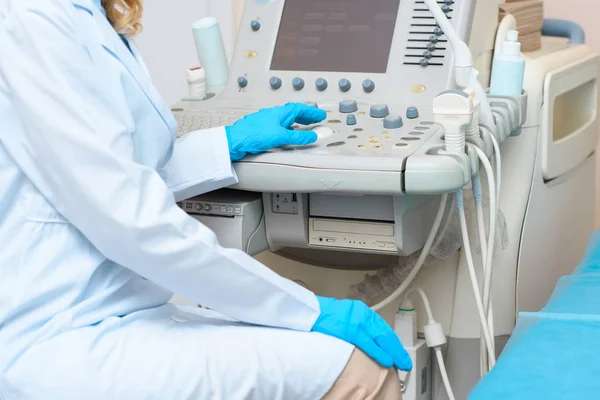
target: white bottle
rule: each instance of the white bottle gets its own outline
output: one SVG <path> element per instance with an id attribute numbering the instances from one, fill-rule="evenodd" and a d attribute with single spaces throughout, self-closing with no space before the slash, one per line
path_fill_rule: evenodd
<path id="1" fill-rule="evenodd" d="M 195 67 L 187 70 L 186 74 L 186 78 L 188 85 L 188 96 L 191 98 L 203 100 L 207 97 L 206 80 L 206 75 L 205 70 L 201 67 Z"/>
<path id="2" fill-rule="evenodd" d="M 522 96 L 525 70 L 525 60 L 521 54 L 521 45 L 518 41 L 518 31 L 509 31 L 501 49 L 494 57 L 491 81 L 490 90 L 490 95 L 495 96 Z"/>

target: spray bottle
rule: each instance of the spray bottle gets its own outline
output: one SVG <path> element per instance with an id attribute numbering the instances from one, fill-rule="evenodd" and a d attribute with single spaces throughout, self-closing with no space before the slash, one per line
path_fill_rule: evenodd
<path id="1" fill-rule="evenodd" d="M 519 96 L 523 93 L 523 88 L 525 68 L 525 60 L 521 54 L 521 45 L 518 41 L 518 31 L 509 31 L 500 52 L 494 56 L 490 90 L 490 95 L 495 96 Z"/>

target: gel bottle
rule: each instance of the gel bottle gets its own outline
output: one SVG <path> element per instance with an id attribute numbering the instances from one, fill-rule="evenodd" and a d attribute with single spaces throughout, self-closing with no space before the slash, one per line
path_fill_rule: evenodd
<path id="1" fill-rule="evenodd" d="M 509 31 L 503 45 L 502 51 L 494 56 L 490 90 L 490 95 L 495 96 L 519 96 L 523 93 L 523 88 L 525 68 L 525 60 L 521 54 L 521 45 L 518 41 L 518 31 Z"/>

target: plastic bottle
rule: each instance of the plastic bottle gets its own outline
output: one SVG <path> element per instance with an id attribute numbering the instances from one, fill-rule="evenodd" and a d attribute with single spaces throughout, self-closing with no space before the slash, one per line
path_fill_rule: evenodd
<path id="1" fill-rule="evenodd" d="M 186 78 L 188 85 L 188 97 L 196 99 L 205 99 L 207 95 L 206 78 L 205 70 L 201 67 L 195 67 L 187 70 L 186 74 Z"/>
<path id="2" fill-rule="evenodd" d="M 494 56 L 490 90 L 490 95 L 497 96 L 520 96 L 523 91 L 523 86 L 526 60 L 521 56 L 521 45 L 518 41 L 518 31 L 509 31 L 502 47 L 501 51 Z"/>

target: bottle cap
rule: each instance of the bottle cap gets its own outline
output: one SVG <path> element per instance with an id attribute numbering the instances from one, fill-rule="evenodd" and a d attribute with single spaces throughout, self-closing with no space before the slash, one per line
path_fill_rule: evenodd
<path id="1" fill-rule="evenodd" d="M 512 30 L 510 31 L 508 31 L 507 35 L 506 40 L 512 42 L 516 42 L 518 41 L 519 33 L 518 31 Z"/>
<path id="2" fill-rule="evenodd" d="M 206 75 L 205 70 L 201 67 L 193 67 L 195 68 L 191 68 L 186 71 L 186 78 L 188 82 L 203 81 L 206 79 Z"/>
<path id="3" fill-rule="evenodd" d="M 503 52 L 505 55 L 514 56 L 519 56 L 521 53 L 521 45 L 519 42 L 505 41 L 503 45 Z"/>

